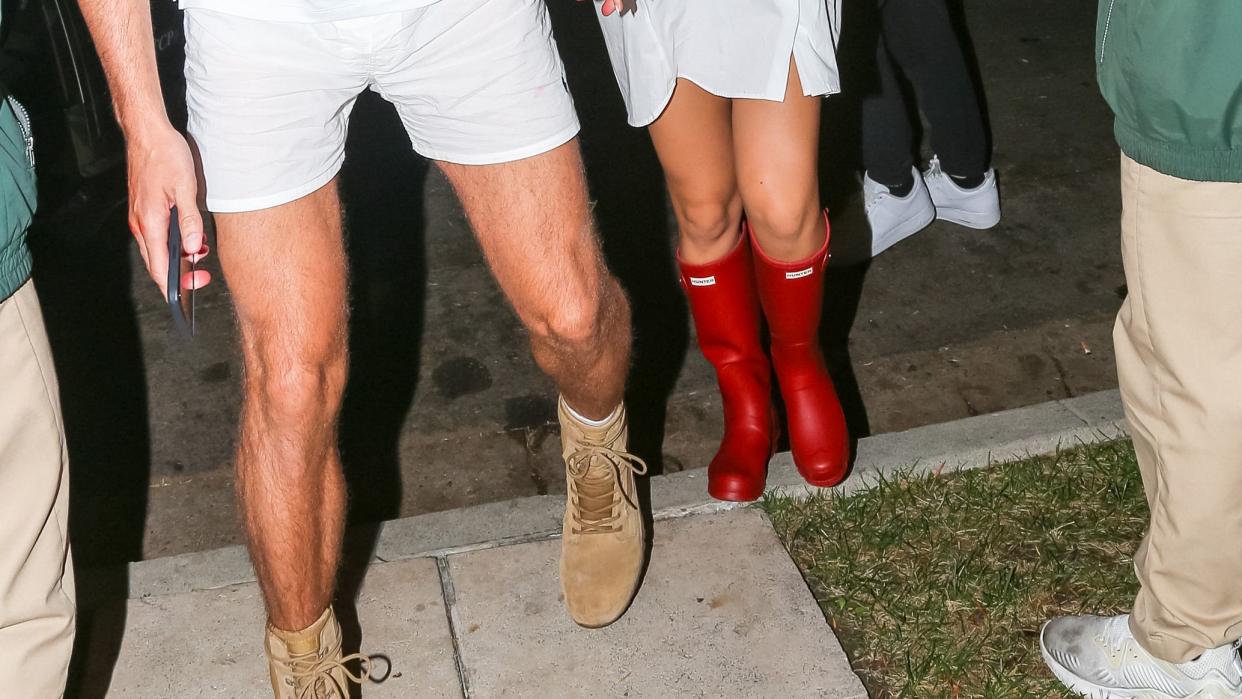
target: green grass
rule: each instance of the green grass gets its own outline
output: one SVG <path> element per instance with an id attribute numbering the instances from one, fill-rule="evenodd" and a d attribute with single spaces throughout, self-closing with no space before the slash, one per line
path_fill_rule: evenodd
<path id="1" fill-rule="evenodd" d="M 873 697 L 1069 697 L 1043 665 L 1038 649 L 1038 631 L 1045 620 L 1066 613 L 1117 613 L 1129 610 L 1136 588 L 1130 560 L 1146 526 L 1147 509 L 1134 454 L 1128 442 L 1114 442 L 982 470 L 943 475 L 892 479 L 851 497 L 817 496 L 805 501 L 770 496 L 762 504 L 808 581 Z"/>

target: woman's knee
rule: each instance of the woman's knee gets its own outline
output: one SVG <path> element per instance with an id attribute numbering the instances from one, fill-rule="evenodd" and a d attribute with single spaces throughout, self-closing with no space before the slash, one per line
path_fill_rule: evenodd
<path id="1" fill-rule="evenodd" d="M 683 203 L 677 209 L 682 247 L 692 247 L 699 251 L 715 250 L 725 252 L 733 246 L 739 234 L 742 212 L 740 197 L 713 200 L 705 200 Z"/>
<path id="2" fill-rule="evenodd" d="M 767 247 L 790 248 L 801 248 L 809 237 L 818 237 L 824 226 L 822 212 L 817 201 L 800 198 L 787 198 L 778 196 L 762 197 L 757 201 L 747 201 L 746 213 L 747 219 L 759 242 Z"/>

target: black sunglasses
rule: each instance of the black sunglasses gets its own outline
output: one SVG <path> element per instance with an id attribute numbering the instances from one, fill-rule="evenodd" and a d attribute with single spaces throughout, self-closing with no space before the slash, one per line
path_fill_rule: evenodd
<path id="1" fill-rule="evenodd" d="M 168 256 L 167 299 L 174 324 L 185 338 L 192 340 L 196 334 L 195 311 L 195 289 L 182 287 L 184 282 L 193 283 L 196 261 L 184 253 L 177 209 L 173 207 L 170 211 L 170 218 L 168 236 Z"/>

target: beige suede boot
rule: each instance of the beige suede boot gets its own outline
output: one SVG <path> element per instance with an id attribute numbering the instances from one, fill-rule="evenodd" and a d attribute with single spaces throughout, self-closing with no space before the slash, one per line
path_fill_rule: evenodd
<path id="1" fill-rule="evenodd" d="M 342 658 L 341 629 L 330 606 L 314 623 L 301 631 L 287 632 L 268 625 L 265 645 L 269 662 L 269 671 L 275 699 L 350 699 L 349 683 L 362 684 L 370 675 L 370 659 L 357 654 Z M 358 659 L 362 664 L 362 675 L 352 675 L 343 663 Z"/>
<path id="2" fill-rule="evenodd" d="M 645 557 L 644 523 L 637 499 L 635 476 L 646 474 L 646 465 L 641 459 L 626 452 L 628 429 L 624 406 L 619 406 L 604 426 L 591 426 L 575 418 L 562 397 L 558 404 L 564 458 L 567 474 L 567 504 L 564 518 L 560 575 L 565 604 L 573 621 L 587 628 L 604 627 L 620 617 L 628 607 L 639 585 Z"/>

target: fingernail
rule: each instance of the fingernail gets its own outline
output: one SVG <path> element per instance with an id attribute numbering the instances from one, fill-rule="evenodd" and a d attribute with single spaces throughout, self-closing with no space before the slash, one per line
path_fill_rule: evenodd
<path id="1" fill-rule="evenodd" d="M 211 276 L 209 272 L 205 270 L 198 270 L 185 274 L 182 279 L 182 288 L 189 290 L 196 290 L 201 289 L 208 285 L 211 280 Z"/>
<path id="2" fill-rule="evenodd" d="M 209 253 L 210 249 L 207 245 L 203 245 L 197 252 L 187 255 L 188 259 L 193 263 L 197 263 L 206 257 Z"/>

